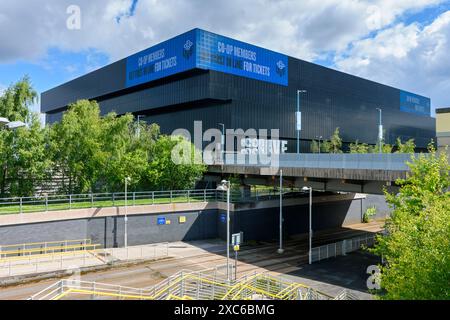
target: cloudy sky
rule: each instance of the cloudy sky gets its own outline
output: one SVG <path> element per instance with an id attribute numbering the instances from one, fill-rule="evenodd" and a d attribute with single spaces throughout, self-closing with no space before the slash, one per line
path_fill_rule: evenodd
<path id="1" fill-rule="evenodd" d="M 36 89 L 41 92 L 140 50 L 196 27 L 201 28 L 353 74 L 430 97 L 434 108 L 450 105 L 450 0 L 228 0 L 33 0 L 0 1 L 0 91 L 26 74 L 30 76 Z M 81 21 L 80 29 L 67 28 L 67 22 L 73 12 L 67 9 L 73 5 L 80 7 Z"/>

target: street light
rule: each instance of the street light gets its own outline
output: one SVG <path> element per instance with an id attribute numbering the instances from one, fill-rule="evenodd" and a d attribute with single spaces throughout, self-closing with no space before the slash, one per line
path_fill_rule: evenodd
<path id="1" fill-rule="evenodd" d="M 300 93 L 305 93 L 308 91 L 304 90 L 297 90 L 297 104 L 296 121 L 297 139 L 297 154 L 301 153 L 300 152 L 300 140 L 301 122 L 300 101 Z"/>
<path id="2" fill-rule="evenodd" d="M 18 128 L 26 126 L 26 125 L 24 122 L 20 121 L 8 121 L 10 120 L 4 117 L 0 117 L 0 126 L 5 126 L 9 129 L 13 130 Z"/>
<path id="3" fill-rule="evenodd" d="M 137 115 L 137 126 L 138 124 L 137 129 L 137 135 L 139 139 L 140 137 L 140 118 L 146 116 L 144 115 Z"/>
<path id="4" fill-rule="evenodd" d="M 280 254 L 282 254 L 284 251 L 282 245 L 282 225 L 283 221 L 282 206 L 282 186 L 283 186 L 282 182 L 283 176 L 283 172 L 280 168 L 280 194 L 279 199 L 280 203 L 279 220 L 279 249 L 276 251 Z"/>
<path id="5" fill-rule="evenodd" d="M 1 117 L 0 118 L 0 125 L 5 125 L 9 123 L 10 122 L 7 118 Z"/>
<path id="6" fill-rule="evenodd" d="M 320 147 L 321 139 L 324 137 L 320 136 L 316 136 L 316 139 L 318 139 L 318 152 L 320 155 L 321 151 Z"/>
<path id="7" fill-rule="evenodd" d="M 382 153 L 382 149 L 383 133 L 382 116 L 382 109 L 380 108 L 376 108 L 379 112 L 379 120 L 378 133 L 379 149 L 379 153 Z"/>
<path id="8" fill-rule="evenodd" d="M 218 123 L 218 125 L 222 127 L 221 143 L 222 155 L 222 160 L 224 160 L 223 156 L 225 149 L 225 125 L 222 123 Z"/>
<path id="9" fill-rule="evenodd" d="M 227 215 L 226 219 L 227 227 L 226 225 L 227 231 L 226 243 L 227 251 L 227 280 L 230 281 L 229 262 L 230 250 L 230 181 L 224 180 L 222 180 L 220 184 L 216 189 L 216 190 L 223 191 L 227 191 Z"/>
<path id="10" fill-rule="evenodd" d="M 312 264 L 312 187 L 310 187 L 304 186 L 302 189 L 303 192 L 309 191 L 309 264 Z"/>
<path id="11" fill-rule="evenodd" d="M 128 244 L 127 237 L 127 225 L 128 221 L 127 210 L 127 185 L 130 180 L 131 182 L 131 178 L 130 177 L 126 177 L 125 180 L 125 209 L 124 226 L 124 245 L 126 249 Z"/>

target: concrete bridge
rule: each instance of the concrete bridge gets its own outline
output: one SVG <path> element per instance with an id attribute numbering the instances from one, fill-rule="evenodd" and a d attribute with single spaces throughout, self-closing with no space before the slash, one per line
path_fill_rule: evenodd
<path id="1" fill-rule="evenodd" d="M 220 176 L 239 175 L 245 184 L 256 184 L 275 185 L 279 183 L 280 170 L 282 170 L 284 185 L 297 187 L 308 186 L 312 187 L 316 190 L 350 192 L 372 194 L 383 194 L 384 187 L 391 192 L 395 192 L 399 189 L 395 182 L 398 178 L 406 178 L 409 168 L 406 162 L 411 161 L 412 155 L 408 154 L 282 154 L 269 165 L 259 163 L 257 156 L 244 156 L 233 153 L 224 155 L 225 161 L 219 160 L 209 167 L 208 179 L 218 180 Z"/>

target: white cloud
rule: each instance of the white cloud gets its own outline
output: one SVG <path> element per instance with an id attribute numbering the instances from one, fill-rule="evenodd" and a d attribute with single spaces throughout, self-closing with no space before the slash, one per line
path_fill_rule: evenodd
<path id="1" fill-rule="evenodd" d="M 444 97 L 439 90 L 447 89 L 450 76 L 449 60 L 446 56 L 449 44 L 448 18 L 444 15 L 425 28 L 417 23 L 406 25 L 396 23 L 399 17 L 408 13 L 420 12 L 424 8 L 441 4 L 446 0 L 304 0 L 300 1 L 286 0 L 208 0 L 139 0 L 133 16 L 129 16 L 132 0 L 106 0 L 102 1 L 82 0 L 53 0 L 39 1 L 18 0 L 0 2 L 0 30 L 9 30 L 0 34 L 0 63 L 22 60 L 42 62 L 49 47 L 72 52 L 85 52 L 91 50 L 106 53 L 113 61 L 193 28 L 198 27 L 308 60 L 320 59 L 330 53 L 336 56 L 336 67 L 349 72 L 431 96 L 439 104 L 444 103 Z M 81 30 L 70 30 L 66 29 L 67 7 L 73 3 L 81 8 Z M 94 69 L 98 65 L 93 62 L 86 70 Z M 376 33 L 374 40 L 368 37 Z"/>
<path id="2" fill-rule="evenodd" d="M 395 18 L 410 10 L 420 10 L 425 7 L 443 2 L 443 0 L 353 0 L 349 1 L 333 0 L 323 0 L 319 2 L 314 0 L 297 1 L 283 0 L 276 1 L 266 0 L 231 0 L 227 1 L 211 0 L 207 2 L 198 0 L 138 0 L 134 17 L 128 17 L 132 0 L 109 0 L 101 1 L 81 0 L 75 1 L 81 10 L 81 30 L 70 30 L 66 29 L 67 7 L 75 2 L 71 0 L 46 0 L 44 5 L 39 1 L 16 0 L 0 2 L 0 29 L 10 31 L 0 33 L 0 62 L 22 59 L 38 59 L 45 55 L 48 48 L 53 46 L 64 50 L 79 51 L 94 48 L 106 52 L 114 60 L 195 27 L 201 27 L 219 33 L 254 43 L 298 57 L 312 60 L 325 51 L 340 51 L 345 49 L 349 42 L 362 38 L 375 28 L 383 28 L 394 22 Z M 119 24 L 116 17 L 121 17 Z"/>
<path id="3" fill-rule="evenodd" d="M 450 52 L 450 11 L 447 11 L 434 20 L 431 24 L 424 26 L 414 23 L 409 25 L 399 24 L 384 30 L 372 39 L 367 39 L 354 42 L 352 48 L 342 56 L 336 58 L 336 66 L 340 69 L 367 78 L 428 96 L 432 98 L 432 104 L 436 107 L 444 106 L 449 104 L 449 99 L 447 94 L 450 90 L 450 61 L 448 53 Z"/>

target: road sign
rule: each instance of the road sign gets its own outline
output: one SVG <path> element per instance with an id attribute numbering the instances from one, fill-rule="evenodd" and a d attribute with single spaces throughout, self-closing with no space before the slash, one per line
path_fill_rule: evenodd
<path id="1" fill-rule="evenodd" d="M 165 225 L 166 223 L 166 218 L 164 217 L 158 217 L 157 220 L 157 224 L 160 225 Z"/>
<path id="2" fill-rule="evenodd" d="M 235 246 L 239 246 L 243 241 L 243 232 L 238 232 L 240 233 L 232 234 L 232 245 Z"/>

